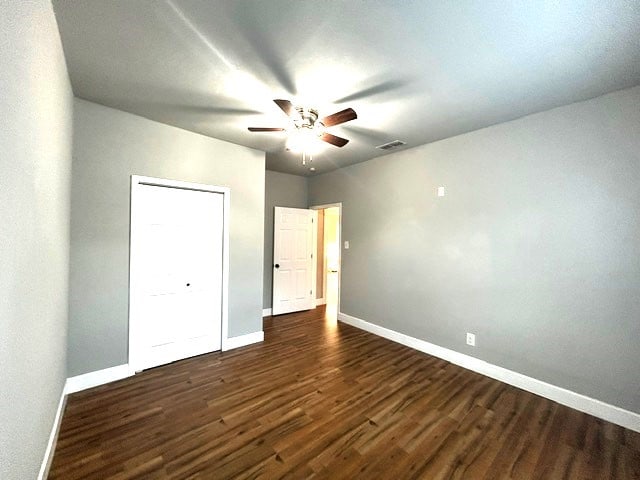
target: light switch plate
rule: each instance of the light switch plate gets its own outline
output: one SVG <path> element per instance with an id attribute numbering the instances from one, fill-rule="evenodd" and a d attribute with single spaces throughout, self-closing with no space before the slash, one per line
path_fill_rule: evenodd
<path id="1" fill-rule="evenodd" d="M 443 197 L 445 194 L 445 187 L 443 186 L 441 186 L 437 188 L 437 194 L 439 197 Z"/>
<path id="2" fill-rule="evenodd" d="M 349 241 L 344 241 L 344 249 L 349 249 L 350 247 Z"/>

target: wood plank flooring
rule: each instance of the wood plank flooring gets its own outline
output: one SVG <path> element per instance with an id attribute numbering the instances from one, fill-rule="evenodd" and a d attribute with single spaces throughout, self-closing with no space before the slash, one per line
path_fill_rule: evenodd
<path id="1" fill-rule="evenodd" d="M 208 354 L 154 369 L 124 380 L 69 396 L 49 479 L 268 479 L 287 478 L 342 479 L 640 479 L 640 435 L 341 323 L 320 309 L 265 319 L 265 342 L 228 352 Z"/>

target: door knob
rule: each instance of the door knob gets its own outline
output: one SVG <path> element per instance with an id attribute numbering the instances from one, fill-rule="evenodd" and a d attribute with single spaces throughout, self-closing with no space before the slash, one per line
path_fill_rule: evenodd
<path id="1" fill-rule="evenodd" d="M 277 270 L 280 266 L 279 264 L 275 264 L 274 266 Z"/>

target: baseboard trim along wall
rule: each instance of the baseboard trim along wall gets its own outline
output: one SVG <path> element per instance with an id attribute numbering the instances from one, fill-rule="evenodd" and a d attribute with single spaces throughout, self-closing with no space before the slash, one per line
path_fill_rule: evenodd
<path id="1" fill-rule="evenodd" d="M 53 458 L 55 444 L 56 444 L 63 413 L 66 402 L 66 386 L 62 390 L 57 410 L 52 427 L 52 428 L 38 476 L 38 480 L 46 480 Z"/>
<path id="2" fill-rule="evenodd" d="M 262 331 L 255 332 L 239 336 L 229 338 L 223 342 L 222 351 L 226 351 L 264 341 L 264 332 Z"/>
<path id="3" fill-rule="evenodd" d="M 133 376 L 135 372 L 131 371 L 127 363 L 122 365 L 116 366 L 68 378 L 64 390 L 64 394 L 70 394 L 122 379 Z M 259 331 L 252 333 L 234 337 L 223 340 L 221 350 L 225 351 L 264 341 L 264 331 Z"/>
<path id="4" fill-rule="evenodd" d="M 53 456 L 54 448 L 57 438 L 67 395 L 129 377 L 134 375 L 128 364 L 124 364 L 68 378 L 63 389 L 45 453 L 38 477 L 38 480 L 43 480 L 47 478 Z M 229 338 L 223 341 L 222 351 L 226 351 L 264 341 L 264 331 L 259 331 L 248 334 Z"/>
<path id="5" fill-rule="evenodd" d="M 324 297 L 322 298 L 317 298 L 316 301 L 316 306 L 318 306 L 326 304 L 326 301 Z"/>
<path id="6" fill-rule="evenodd" d="M 272 315 L 272 308 L 265 308 L 267 309 L 263 309 L 262 314 L 263 317 L 270 316 Z"/>
<path id="7" fill-rule="evenodd" d="M 67 379 L 64 393 L 69 394 L 73 393 L 101 385 L 132 376 L 134 372 L 131 372 L 128 364 L 124 364 L 72 377 Z"/>
<path id="8" fill-rule="evenodd" d="M 552 400 L 558 403 L 640 433 L 640 414 L 623 409 L 586 396 L 498 366 L 470 356 L 374 324 L 339 311 L 338 320 L 347 324 L 436 357 L 440 358 L 462 367 Z"/>

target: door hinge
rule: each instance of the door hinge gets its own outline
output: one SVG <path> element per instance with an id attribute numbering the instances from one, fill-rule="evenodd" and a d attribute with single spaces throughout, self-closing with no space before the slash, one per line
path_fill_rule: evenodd
<path id="1" fill-rule="evenodd" d="M 311 253 L 311 258 L 313 258 L 313 253 Z"/>
<path id="2" fill-rule="evenodd" d="M 311 296 L 313 292 L 311 291 L 313 290 L 310 290 L 310 294 Z"/>

